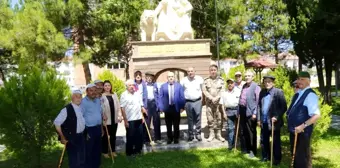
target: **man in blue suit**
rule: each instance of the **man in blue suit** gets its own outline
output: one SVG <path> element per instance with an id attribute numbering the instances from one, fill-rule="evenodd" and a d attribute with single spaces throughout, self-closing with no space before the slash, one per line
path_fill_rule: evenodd
<path id="1" fill-rule="evenodd" d="M 173 142 L 176 144 L 180 143 L 179 142 L 179 135 L 180 113 L 184 111 L 185 102 L 184 91 L 183 87 L 177 82 L 174 81 L 174 74 L 173 72 L 169 72 L 167 76 L 168 80 L 168 82 L 163 84 L 160 89 L 159 98 L 159 107 L 160 111 L 165 113 L 165 119 L 167 130 L 167 138 L 168 136 L 167 144 L 171 144 Z M 174 128 L 174 133 L 173 135 L 172 129 L 172 125 Z"/>

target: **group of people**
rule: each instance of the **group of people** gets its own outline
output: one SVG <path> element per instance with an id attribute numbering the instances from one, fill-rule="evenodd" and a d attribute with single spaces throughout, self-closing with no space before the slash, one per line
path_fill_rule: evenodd
<path id="1" fill-rule="evenodd" d="M 98 80 L 86 86 L 86 95 L 83 99 L 81 90 L 72 91 L 72 102 L 64 107 L 54 121 L 61 142 L 66 145 L 69 158 L 69 167 L 74 168 L 83 167 L 96 168 L 100 167 L 101 153 L 108 159 L 109 155 L 108 140 L 111 145 L 112 155 L 116 157 L 115 148 L 116 135 L 118 123 L 123 121 L 126 128 L 126 155 L 133 157 L 142 153 L 143 144 L 149 145 L 150 140 L 161 144 L 160 114 L 164 113 L 167 132 L 167 144 L 178 144 L 180 139 L 180 126 L 181 112 L 186 111 L 188 124 L 188 141 L 202 141 L 201 132 L 201 120 L 202 106 L 205 102 L 208 122 L 209 136 L 206 141 L 211 142 L 215 138 L 220 141 L 225 141 L 221 133 L 224 121 L 227 121 L 227 134 L 228 148 L 232 149 L 235 145 L 236 132 L 239 131 L 240 142 L 242 152 L 247 153 L 251 159 L 257 155 L 257 135 L 256 128 L 258 124 L 261 129 L 261 135 L 262 161 L 267 161 L 271 159 L 270 139 L 273 129 L 274 165 L 280 164 L 281 158 L 281 146 L 280 131 L 283 124 L 284 113 L 287 111 L 288 123 L 292 149 L 296 147 L 296 157 L 294 167 L 311 167 L 310 140 L 314 124 L 320 116 L 320 111 L 318 105 L 318 98 L 314 92 L 309 86 L 311 78 L 307 72 L 300 72 L 299 77 L 295 84 L 297 89 L 290 106 L 287 110 L 287 104 L 282 90 L 274 87 L 275 76 L 263 76 L 263 88 L 253 81 L 254 73 L 250 71 L 245 72 L 245 81 L 242 81 L 242 72 L 235 72 L 235 79 L 228 79 L 224 81 L 217 73 L 218 67 L 212 64 L 209 68 L 209 77 L 204 79 L 195 74 L 195 70 L 192 66 L 187 69 L 187 76 L 177 82 L 173 72 L 167 73 L 167 82 L 159 86 L 154 80 L 154 74 L 145 72 L 145 80 L 142 79 L 142 71 L 135 71 L 134 78 L 126 81 L 126 90 L 121 95 L 119 100 L 117 94 L 112 91 L 111 82 Z M 150 128 L 151 122 L 153 126 L 153 136 L 149 137 L 147 132 Z M 298 142 L 294 144 L 294 138 L 298 134 Z"/>

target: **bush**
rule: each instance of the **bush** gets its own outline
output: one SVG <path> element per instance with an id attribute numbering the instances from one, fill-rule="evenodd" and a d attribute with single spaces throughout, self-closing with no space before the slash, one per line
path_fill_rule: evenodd
<path id="1" fill-rule="evenodd" d="M 55 70 L 46 67 L 44 71 L 35 67 L 30 70 L 20 73 L 16 76 L 12 77 L 5 83 L 5 87 L 0 90 L 0 129 L 3 136 L 0 138 L 0 144 L 4 144 L 8 150 L 12 151 L 14 155 L 20 162 L 20 167 L 41 167 L 40 163 L 43 152 L 46 146 L 52 145 L 54 142 L 53 137 L 56 137 L 56 133 L 53 124 L 54 119 L 61 109 L 69 102 L 70 92 L 69 88 L 65 81 L 57 78 L 57 74 Z"/>
<path id="2" fill-rule="evenodd" d="M 110 70 L 106 70 L 102 72 L 103 73 L 98 74 L 97 78 L 104 81 L 105 80 L 109 80 L 111 82 L 112 86 L 112 91 L 116 93 L 117 93 L 117 94 L 119 98 L 121 94 L 126 90 L 125 83 L 114 75 Z"/>

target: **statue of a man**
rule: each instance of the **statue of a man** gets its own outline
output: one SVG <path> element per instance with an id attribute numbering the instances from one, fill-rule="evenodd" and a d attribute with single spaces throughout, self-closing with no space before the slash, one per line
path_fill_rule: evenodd
<path id="1" fill-rule="evenodd" d="M 158 24 L 156 36 L 156 40 L 171 40 L 188 39 L 192 39 L 193 35 L 191 25 L 191 12 L 193 8 L 189 1 L 187 0 L 162 0 L 158 5 L 156 9 L 154 14 L 159 17 L 158 18 Z"/>

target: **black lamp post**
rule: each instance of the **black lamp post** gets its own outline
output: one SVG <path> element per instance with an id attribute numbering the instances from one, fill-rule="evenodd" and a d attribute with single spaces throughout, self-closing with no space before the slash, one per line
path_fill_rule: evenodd
<path id="1" fill-rule="evenodd" d="M 219 25 L 218 21 L 217 8 L 217 0 L 214 0 L 215 6 L 215 16 L 216 32 L 216 51 L 218 62 L 218 67 L 220 70 L 220 61 L 219 46 Z"/>

